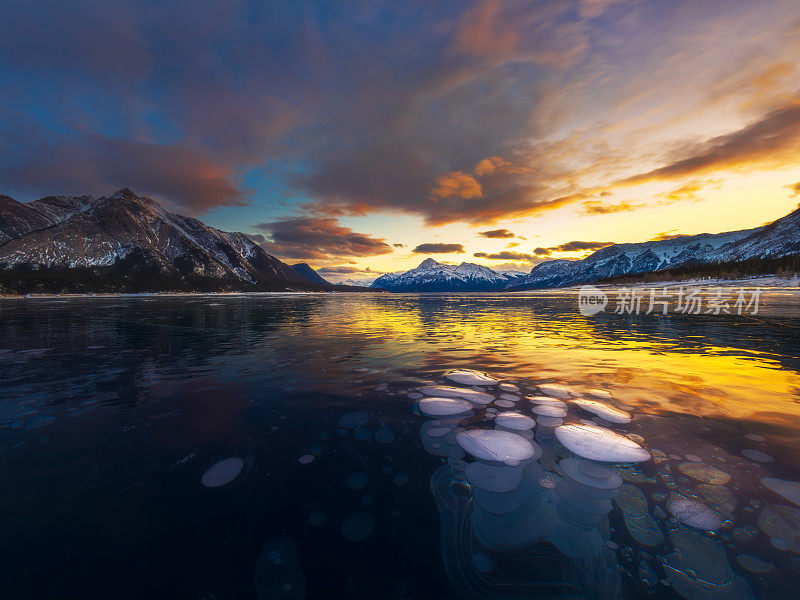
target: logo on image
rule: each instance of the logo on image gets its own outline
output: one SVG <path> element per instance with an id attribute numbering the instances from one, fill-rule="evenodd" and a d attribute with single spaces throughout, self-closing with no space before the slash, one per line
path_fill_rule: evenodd
<path id="1" fill-rule="evenodd" d="M 591 316 L 604 311 L 608 303 L 608 296 L 601 290 L 594 286 L 589 285 L 580 287 L 578 298 L 579 312 L 585 316 Z"/>

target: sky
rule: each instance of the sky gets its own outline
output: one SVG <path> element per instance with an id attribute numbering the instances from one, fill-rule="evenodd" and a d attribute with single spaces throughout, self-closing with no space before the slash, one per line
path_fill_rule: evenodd
<path id="1" fill-rule="evenodd" d="M 528 271 L 541 260 L 582 257 L 612 242 L 636 242 L 677 235 L 751 228 L 783 216 L 797 207 L 800 197 L 800 8 L 798 0 L 587 0 L 287 1 L 9 0 L 4 3 L 0 61 L 0 192 L 25 202 L 46 195 L 105 195 L 125 186 L 219 229 L 243 231 L 288 263 L 308 262 L 330 280 L 363 279 L 416 266 L 429 255 L 443 262 L 474 262 L 496 268 Z"/>

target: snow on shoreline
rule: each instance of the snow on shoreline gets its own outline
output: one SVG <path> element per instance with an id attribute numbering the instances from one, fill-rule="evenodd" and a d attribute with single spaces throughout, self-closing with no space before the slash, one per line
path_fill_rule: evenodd
<path id="1" fill-rule="evenodd" d="M 641 288 L 709 287 L 758 288 L 800 290 L 800 280 L 773 276 L 760 276 L 751 278 L 735 279 L 722 279 L 710 278 L 634 283 L 590 283 L 561 288 L 547 288 L 531 290 L 509 291 L 504 290 L 483 292 L 415 292 L 411 294 L 435 294 L 440 295 L 459 294 L 482 295 L 489 294 L 493 295 L 551 293 L 576 293 L 585 285 L 590 285 L 600 289 Z M 160 292 L 134 293 L 48 294 L 44 293 L 23 295 L 17 294 L 0 295 L 0 300 L 9 299 L 43 299 L 122 298 L 209 297 L 218 298 L 222 297 L 295 296 L 313 296 L 331 294 L 365 294 L 386 293 L 375 291 L 354 292 L 336 291 L 274 291 L 270 292 Z"/>

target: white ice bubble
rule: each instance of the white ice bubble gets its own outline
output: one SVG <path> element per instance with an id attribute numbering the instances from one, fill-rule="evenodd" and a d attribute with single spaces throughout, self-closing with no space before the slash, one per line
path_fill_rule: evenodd
<path id="1" fill-rule="evenodd" d="M 702 462 L 688 462 L 678 465 L 678 470 L 687 475 L 705 483 L 717 485 L 725 485 L 730 479 L 730 475 L 723 471 L 717 468 Z"/>
<path id="2" fill-rule="evenodd" d="M 642 545 L 654 547 L 659 545 L 664 541 L 664 537 L 660 527 L 651 515 L 646 513 L 639 516 L 634 516 L 624 512 L 623 520 L 628 531 L 634 539 Z"/>
<path id="3" fill-rule="evenodd" d="M 747 458 L 756 462 L 765 463 L 773 462 L 773 457 L 766 453 L 758 450 L 752 449 L 745 449 L 740 453 Z"/>
<path id="4" fill-rule="evenodd" d="M 450 428 L 438 427 L 434 427 L 427 430 L 426 434 L 432 438 L 436 438 L 441 437 L 447 434 L 453 429 Z"/>
<path id="5" fill-rule="evenodd" d="M 767 574 L 773 567 L 773 565 L 751 555 L 743 554 L 738 556 L 737 555 L 737 560 L 744 569 L 750 572 L 758 574 Z"/>
<path id="6" fill-rule="evenodd" d="M 538 483 L 542 488 L 547 489 L 554 490 L 557 486 L 557 482 L 549 477 L 545 477 L 540 479 L 539 479 Z"/>
<path id="7" fill-rule="evenodd" d="M 456 436 L 458 444 L 467 452 L 476 458 L 483 460 L 506 463 L 511 466 L 515 466 L 526 460 L 541 456 L 541 450 L 539 446 L 521 436 L 510 432 L 494 430 L 475 429 L 467 431 L 461 431 Z"/>
<path id="8" fill-rule="evenodd" d="M 555 398 L 544 396 L 530 396 L 526 398 L 533 404 L 538 405 L 547 405 L 565 409 L 567 408 L 567 404 L 562 401 Z"/>
<path id="9" fill-rule="evenodd" d="M 617 490 L 622 484 L 622 479 L 619 474 L 604 466 L 584 459 L 566 458 L 559 461 L 559 466 L 563 471 L 566 476 L 582 485 L 601 490 Z"/>
<path id="10" fill-rule="evenodd" d="M 506 400 L 512 402 L 518 402 L 520 399 L 520 397 L 516 395 L 506 393 L 502 393 L 499 397 L 504 400 Z"/>
<path id="11" fill-rule="evenodd" d="M 763 442 L 767 439 L 765 437 L 759 434 L 748 433 L 744 435 L 744 437 L 753 441 Z"/>
<path id="12" fill-rule="evenodd" d="M 311 454 L 307 454 L 309 455 L 304 455 L 299 458 L 298 462 L 302 464 L 308 464 L 314 461 L 315 460 L 315 456 Z"/>
<path id="13" fill-rule="evenodd" d="M 507 400 L 496 400 L 494 404 L 499 407 L 502 408 L 513 408 L 515 405 L 515 403 Z"/>
<path id="14" fill-rule="evenodd" d="M 714 531 L 718 529 L 722 526 L 722 521 L 719 515 L 706 505 L 701 503 L 684 497 L 678 494 L 676 494 L 670 497 L 667 506 L 670 513 L 681 522 L 694 528 L 706 531 Z"/>
<path id="15" fill-rule="evenodd" d="M 575 399 L 572 403 L 586 411 L 590 412 L 611 423 L 620 424 L 629 423 L 632 418 L 630 414 L 622 410 L 599 401 L 581 398 Z"/>
<path id="16" fill-rule="evenodd" d="M 480 462 L 473 462 L 466 466 L 465 473 L 468 481 L 474 486 L 485 491 L 497 493 L 507 493 L 515 489 L 521 484 L 523 476 L 523 467 L 499 466 L 492 466 L 484 464 Z"/>
<path id="17" fill-rule="evenodd" d="M 504 392 L 512 393 L 516 393 L 519 392 L 519 388 L 515 385 L 508 383 L 502 383 L 497 387 Z"/>
<path id="18" fill-rule="evenodd" d="M 496 399 L 493 395 L 467 388 L 461 388 L 452 386 L 440 385 L 435 386 L 427 386 L 420 389 L 420 392 L 428 396 L 459 398 L 468 400 L 476 404 L 486 405 Z"/>
<path id="19" fill-rule="evenodd" d="M 542 384 L 538 385 L 539 391 L 544 394 L 550 396 L 564 399 L 573 396 L 570 388 L 562 384 L 551 383 L 549 384 Z"/>
<path id="20" fill-rule="evenodd" d="M 593 389 L 589 389 L 586 393 L 591 397 L 600 399 L 609 400 L 613 398 L 610 392 L 604 389 L 595 388 Z"/>
<path id="21" fill-rule="evenodd" d="M 543 427 L 555 427 L 561 425 L 563 422 L 563 418 L 558 417 L 540 416 L 536 416 L 537 423 Z"/>
<path id="22" fill-rule="evenodd" d="M 48 415 L 41 415 L 34 418 L 30 421 L 26 427 L 26 429 L 37 429 L 51 424 L 57 421 L 59 417 Z"/>
<path id="23" fill-rule="evenodd" d="M 536 424 L 535 420 L 529 417 L 516 412 L 503 412 L 497 414 L 495 422 L 498 426 L 508 429 L 521 431 L 533 429 Z"/>
<path id="24" fill-rule="evenodd" d="M 364 412 L 358 411 L 356 412 L 352 412 L 341 416 L 339 420 L 339 427 L 347 429 L 354 429 L 360 427 L 362 427 L 367 424 L 369 420 L 368 415 Z"/>
<path id="25" fill-rule="evenodd" d="M 367 485 L 368 481 L 368 477 L 366 473 L 358 472 L 350 475 L 347 480 L 347 484 L 351 489 L 358 490 L 363 489 Z"/>
<path id="26" fill-rule="evenodd" d="M 532 410 L 533 413 L 540 416 L 554 418 L 564 418 L 567 414 L 567 410 L 561 407 L 544 404 L 545 405 L 538 405 L 533 407 Z"/>
<path id="27" fill-rule="evenodd" d="M 635 442 L 608 429 L 582 424 L 569 424 L 556 427 L 555 432 L 557 438 L 567 449 L 581 457 L 601 462 L 623 463 L 642 462 L 649 460 L 650 456 L 649 452 Z"/>
<path id="28" fill-rule="evenodd" d="M 463 385 L 490 386 L 495 385 L 499 382 L 485 373 L 479 371 L 468 369 L 460 369 L 451 371 L 445 374 L 445 378 L 456 383 Z"/>
<path id="29" fill-rule="evenodd" d="M 398 486 L 404 486 L 408 484 L 410 480 L 409 475 L 404 473 L 397 473 L 393 479 L 393 483 Z"/>
<path id="30" fill-rule="evenodd" d="M 420 400 L 419 405 L 420 411 L 424 414 L 430 416 L 451 416 L 465 413 L 471 411 L 472 405 L 469 401 L 453 398 L 440 398 L 433 397 Z"/>
<path id="31" fill-rule="evenodd" d="M 327 521 L 327 517 L 325 513 L 319 510 L 314 510 L 309 513 L 308 520 L 309 524 L 314 527 L 319 527 L 323 525 Z"/>
<path id="32" fill-rule="evenodd" d="M 389 444 L 393 442 L 395 438 L 395 433 L 384 424 L 383 424 L 374 432 L 375 440 L 382 444 Z"/>
<path id="33" fill-rule="evenodd" d="M 238 457 L 232 457 L 218 462 L 206 471 L 201 478 L 201 484 L 206 487 L 218 487 L 223 486 L 233 481 L 241 472 L 244 466 L 244 461 Z"/>
<path id="34" fill-rule="evenodd" d="M 362 541 L 371 535 L 375 526 L 375 520 L 373 516 L 366 512 L 358 512 L 350 515 L 346 518 L 342 526 L 341 531 L 344 538 L 351 542 L 358 542 Z"/>
<path id="35" fill-rule="evenodd" d="M 768 489 L 796 505 L 800 506 L 800 482 L 779 479 L 779 478 L 767 477 L 761 479 L 761 484 Z"/>
<path id="36" fill-rule="evenodd" d="M 484 554 L 475 554 L 472 558 L 472 563 L 476 570 L 481 573 L 487 573 L 491 572 L 494 568 L 494 563 L 489 557 Z"/>

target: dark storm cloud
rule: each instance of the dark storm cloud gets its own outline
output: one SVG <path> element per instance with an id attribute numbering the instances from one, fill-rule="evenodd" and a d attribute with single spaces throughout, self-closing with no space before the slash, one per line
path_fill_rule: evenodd
<path id="1" fill-rule="evenodd" d="M 613 242 L 583 241 L 571 241 L 559 245 L 545 248 L 539 247 L 534 250 L 534 254 L 541 256 L 547 256 L 556 252 L 577 252 L 591 250 L 596 250 L 613 244 Z"/>
<path id="2" fill-rule="evenodd" d="M 334 257 L 359 257 L 380 255 L 393 252 L 391 248 L 384 240 L 375 238 L 368 235 L 354 232 L 349 228 L 341 226 L 335 218 L 310 217 L 308 218 L 293 218 L 257 225 L 256 227 L 268 233 L 267 239 L 261 244 L 268 252 L 280 257 L 315 260 L 322 260 Z"/>
<path id="3" fill-rule="evenodd" d="M 24 127 L 24 121 L 5 121 L 10 112 L 0 110 L 0 155 L 7 159 L 0 161 L 0 180 L 10 192 L 40 196 L 51 194 L 106 194 L 120 187 L 130 187 L 137 192 L 169 200 L 170 204 L 190 212 L 199 212 L 216 206 L 244 204 L 248 193 L 233 184 L 233 172 L 220 166 L 203 150 L 176 145 L 158 144 L 118 139 L 97 135 L 85 135 L 70 140 L 51 136 L 36 126 Z"/>
<path id="4" fill-rule="evenodd" d="M 496 230 L 492 230 L 480 232 L 478 234 L 479 236 L 492 239 L 501 239 L 512 238 L 516 237 L 514 233 L 506 229 L 498 229 Z"/>
<path id="5" fill-rule="evenodd" d="M 448 243 L 425 243 L 417 246 L 412 250 L 413 253 L 422 254 L 451 253 L 464 253 L 465 251 L 462 244 Z"/>
<path id="6" fill-rule="evenodd" d="M 536 260 L 536 255 L 507 251 L 502 251 L 497 253 L 486 253 L 482 252 L 474 253 L 473 256 L 477 258 L 484 258 L 494 260 L 528 261 L 532 261 Z"/>
<path id="7" fill-rule="evenodd" d="M 567 201 L 563 194 L 553 194 L 545 167 L 525 168 L 547 149 L 531 150 L 531 112 L 542 98 L 541 69 L 571 66 L 587 53 L 588 30 L 569 2 L 561 6 L 540 0 L 415 3 L 382 2 L 341 4 L 282 2 L 261 3 L 176 0 L 162 3 L 34 0 L 4 5 L 0 60 L 4 88 L 0 108 L 18 124 L 17 143 L 0 143 L 0 186 L 32 194 L 108 190 L 126 185 L 198 212 L 220 205 L 241 203 L 248 195 L 243 177 L 252 169 L 268 169 L 290 185 L 292 193 L 308 198 L 314 213 L 327 216 L 389 210 L 421 215 L 430 225 L 462 221 L 478 223 L 554 208 Z"/>

